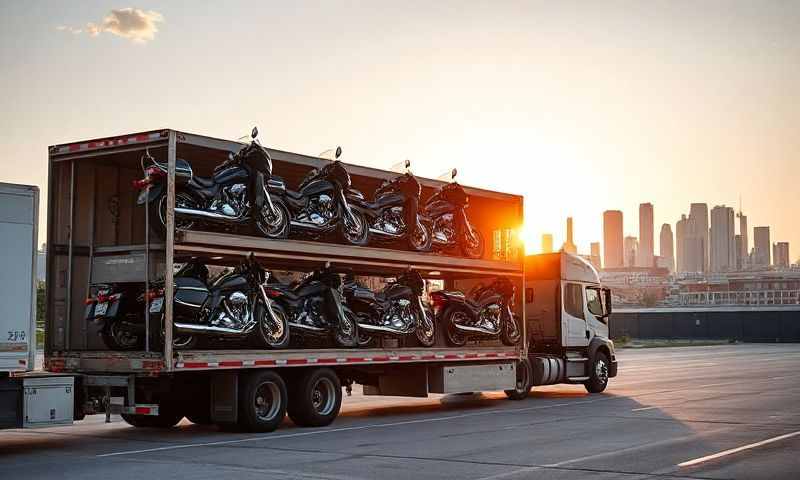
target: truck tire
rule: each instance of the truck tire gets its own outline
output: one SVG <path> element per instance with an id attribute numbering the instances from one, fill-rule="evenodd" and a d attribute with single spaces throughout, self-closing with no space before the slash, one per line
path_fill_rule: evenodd
<path id="1" fill-rule="evenodd" d="M 532 388 L 532 383 L 533 373 L 531 362 L 526 358 L 517 363 L 517 372 L 516 389 L 506 390 L 504 392 L 509 399 L 514 400 L 521 400 L 527 398 Z"/>
<path id="2" fill-rule="evenodd" d="M 255 371 L 240 377 L 239 394 L 239 426 L 242 430 L 252 432 L 272 432 L 281 424 L 285 416 L 287 403 L 287 393 L 286 386 L 282 378 L 275 372 L 268 370 L 264 371 Z"/>
<path id="3" fill-rule="evenodd" d="M 590 378 L 584 383 L 585 387 L 589 393 L 600 393 L 605 390 L 608 384 L 608 375 L 609 361 L 606 354 L 598 351 L 595 354 L 591 362 L 589 376 Z"/>
<path id="4" fill-rule="evenodd" d="M 342 399 L 342 389 L 340 381 L 335 372 L 329 368 L 314 368 L 306 371 L 292 382 L 288 415 L 296 425 L 303 427 L 317 427 L 329 425 L 337 417 L 341 407 Z"/>

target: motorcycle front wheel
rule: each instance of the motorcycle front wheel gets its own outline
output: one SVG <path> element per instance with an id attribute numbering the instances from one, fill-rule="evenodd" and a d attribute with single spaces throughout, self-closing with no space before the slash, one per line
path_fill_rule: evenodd
<path id="1" fill-rule="evenodd" d="M 259 345 L 271 349 L 280 349 L 288 347 L 290 340 L 290 332 L 288 322 L 288 316 L 285 310 L 281 306 L 276 303 L 272 304 L 271 308 L 274 318 L 269 314 L 268 307 L 261 302 L 257 302 L 255 311 L 257 322 L 258 322 L 255 334 Z"/>
<path id="2" fill-rule="evenodd" d="M 503 324 L 501 336 L 501 342 L 505 345 L 510 346 L 514 346 L 520 341 L 521 335 L 518 324 L 515 318 L 512 316 L 503 320 Z"/>
<path id="3" fill-rule="evenodd" d="M 409 246 L 411 250 L 421 252 L 426 252 L 431 250 L 432 242 L 432 233 L 430 227 L 423 223 L 419 223 L 416 229 L 409 235 L 408 240 Z"/>
<path id="4" fill-rule="evenodd" d="M 288 238 L 290 227 L 290 217 L 288 209 L 284 203 L 278 199 L 273 199 L 274 212 L 270 210 L 269 205 L 265 204 L 260 211 L 256 213 L 256 225 L 260 233 L 267 238 L 276 239 L 283 239 Z"/>
<path id="5" fill-rule="evenodd" d="M 474 259 L 479 259 L 483 257 L 484 251 L 484 241 L 482 235 L 478 230 L 471 228 L 471 233 L 467 233 L 461 240 L 461 247 L 462 251 L 467 258 Z"/>
<path id="6" fill-rule="evenodd" d="M 429 308 L 425 306 L 425 314 L 424 316 L 419 313 L 417 313 L 418 320 L 416 328 L 416 336 L 420 344 L 425 347 L 432 347 L 436 341 L 436 334 L 435 321 L 433 311 Z"/>
<path id="7" fill-rule="evenodd" d="M 340 224 L 341 225 L 340 232 L 342 241 L 347 244 L 358 246 L 366 246 L 369 241 L 369 223 L 364 213 L 354 209 L 352 210 L 353 220 L 348 219 L 344 212 Z"/>
<path id="8" fill-rule="evenodd" d="M 346 307 L 343 307 L 344 313 L 344 317 L 339 319 L 336 325 L 333 335 L 336 346 L 343 348 L 352 348 L 358 346 L 359 340 L 359 335 L 357 321 L 357 317 L 353 311 Z"/>

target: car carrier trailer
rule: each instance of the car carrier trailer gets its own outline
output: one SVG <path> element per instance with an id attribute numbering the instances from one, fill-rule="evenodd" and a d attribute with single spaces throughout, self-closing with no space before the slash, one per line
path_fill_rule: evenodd
<path id="1" fill-rule="evenodd" d="M 294 422 L 304 426 L 327 425 L 337 416 L 342 399 L 342 388 L 357 383 L 364 385 L 364 394 L 412 396 L 486 390 L 505 390 L 511 398 L 524 398 L 529 390 L 532 376 L 526 356 L 525 321 L 521 343 L 508 347 L 499 342 L 471 342 L 462 348 L 447 347 L 441 332 L 434 347 L 425 348 L 384 341 L 374 348 L 309 348 L 278 350 L 230 349 L 174 350 L 172 342 L 172 301 L 165 302 L 163 348 L 148 343 L 141 351 L 111 351 L 104 347 L 93 324 L 84 321 L 84 304 L 91 284 L 101 282 L 152 282 L 164 278 L 165 299 L 173 296 L 173 266 L 196 256 L 208 263 L 231 267 L 251 252 L 264 267 L 272 270 L 310 271 L 326 264 L 346 272 L 388 278 L 413 267 L 429 280 L 439 280 L 446 288 L 467 291 L 483 279 L 501 276 L 509 278 L 521 293 L 525 284 L 523 255 L 513 236 L 523 222 L 523 197 L 473 188 L 465 188 L 470 197 L 470 219 L 488 241 L 484 259 L 468 259 L 437 254 L 306 241 L 266 239 L 254 236 L 204 231 L 176 231 L 174 207 L 176 158 L 188 160 L 197 174 L 205 175 L 242 147 L 241 143 L 171 130 L 160 130 L 49 147 L 46 367 L 47 371 L 75 375 L 76 417 L 95 412 L 119 413 L 134 426 L 173 426 L 185 416 L 192 421 L 263 432 L 276 427 L 285 408 Z M 166 238 L 154 238 L 145 208 L 136 205 L 136 193 L 130 184 L 141 176 L 140 159 L 146 152 L 168 165 L 167 185 Z M 311 169 L 322 165 L 323 159 L 270 149 L 275 172 L 294 185 Z M 346 164 L 355 188 L 372 192 L 382 181 L 395 175 L 388 171 Z M 420 179 L 425 196 L 442 183 L 434 180 Z M 512 309 L 519 319 L 526 318 L 521 294 Z M 274 412 L 282 412 L 276 424 Z"/>

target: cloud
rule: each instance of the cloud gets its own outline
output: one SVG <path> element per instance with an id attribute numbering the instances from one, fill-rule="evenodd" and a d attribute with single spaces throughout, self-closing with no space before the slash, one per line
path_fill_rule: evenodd
<path id="1" fill-rule="evenodd" d="M 140 9 L 128 7 L 129 8 L 113 9 L 100 23 L 88 22 L 84 28 L 75 28 L 61 25 L 56 29 L 60 31 L 67 31 L 74 34 L 86 33 L 92 37 L 96 37 L 102 33 L 108 33 L 132 40 L 137 43 L 143 43 L 153 40 L 156 32 L 158 32 L 157 24 L 164 21 L 164 16 L 155 11 L 145 11 Z"/>

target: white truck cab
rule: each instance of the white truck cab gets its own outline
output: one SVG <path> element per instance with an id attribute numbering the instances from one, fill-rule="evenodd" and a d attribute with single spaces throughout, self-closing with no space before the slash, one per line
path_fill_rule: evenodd
<path id="1" fill-rule="evenodd" d="M 616 376 L 617 364 L 613 343 L 609 338 L 609 316 L 611 312 L 611 295 L 609 289 L 601 285 L 598 273 L 592 265 L 581 257 L 563 252 L 527 256 L 525 265 L 526 287 L 525 295 L 529 358 L 533 368 L 533 386 L 560 383 L 583 383 L 591 393 L 601 392 L 606 388 L 609 378 Z"/>

